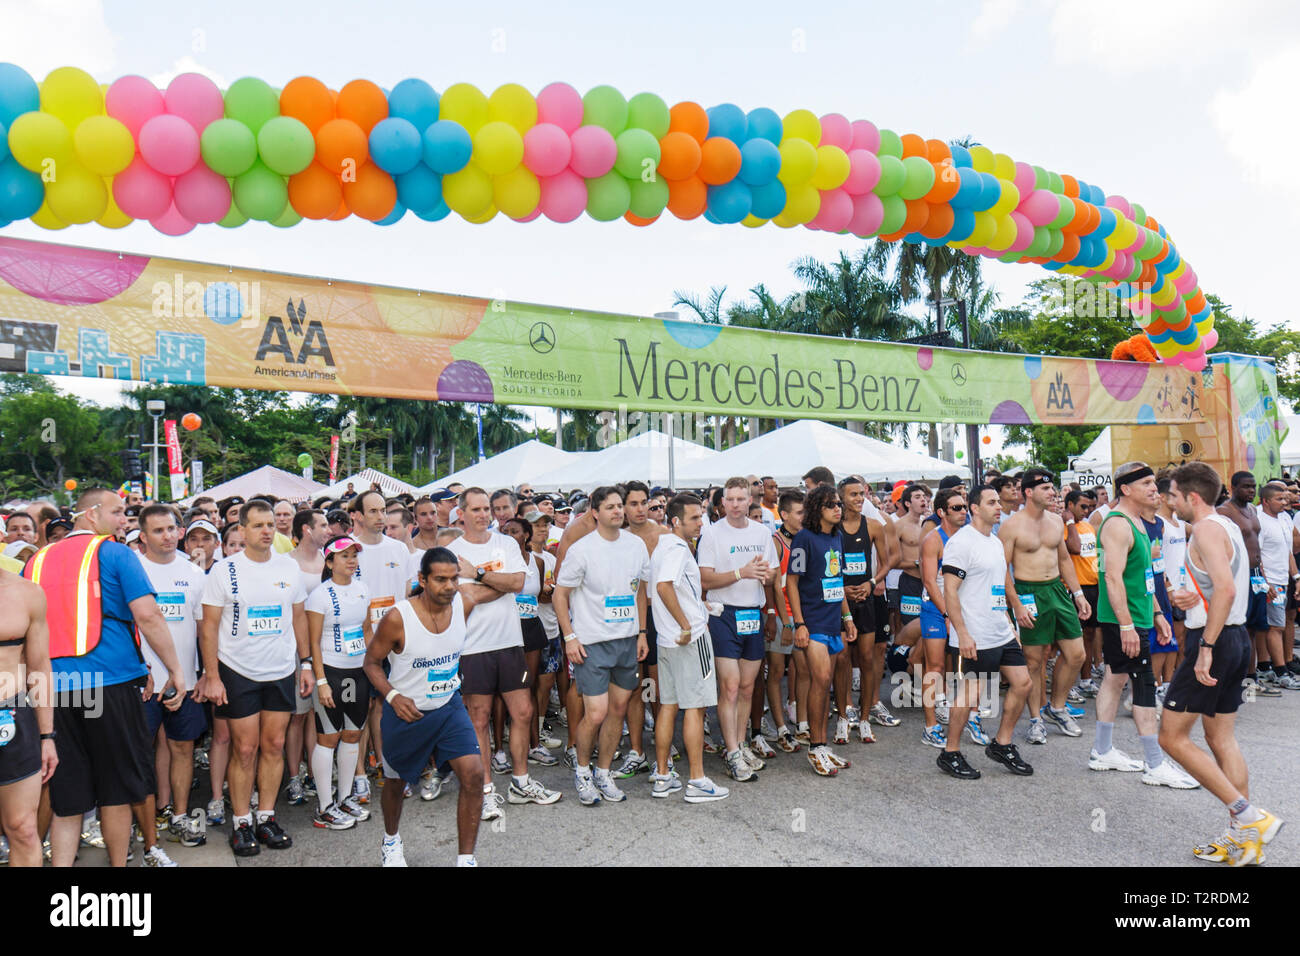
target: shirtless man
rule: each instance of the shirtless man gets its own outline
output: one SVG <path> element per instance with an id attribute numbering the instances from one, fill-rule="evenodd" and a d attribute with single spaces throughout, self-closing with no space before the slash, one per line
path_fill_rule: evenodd
<path id="1" fill-rule="evenodd" d="M 1252 638 L 1255 663 L 1248 671 L 1247 685 L 1253 685 L 1256 696 L 1278 697 L 1282 691 L 1268 682 L 1260 683 L 1255 678 L 1257 670 L 1263 666 L 1263 662 L 1271 659 L 1268 647 L 1268 585 L 1262 567 L 1260 540 L 1261 526 L 1257 510 L 1252 503 L 1256 496 L 1257 484 L 1252 472 L 1240 471 L 1231 477 L 1231 498 L 1217 509 L 1219 513 L 1233 521 L 1241 532 L 1249 560 L 1250 588 L 1247 610 L 1246 627 Z M 1285 666 L 1285 661 L 1274 662 Z"/>
<path id="2" fill-rule="evenodd" d="M 0 739 L 5 742 L 0 748 L 0 823 L 10 846 L 10 866 L 42 866 L 42 841 L 36 824 L 42 786 L 51 778 L 58 763 L 53 733 L 52 682 L 46 615 L 46 599 L 42 587 L 0 567 Z"/>
<path id="3" fill-rule="evenodd" d="M 1062 518 L 1048 509 L 1056 494 L 1052 475 L 1043 468 L 1029 468 L 1021 476 L 1020 493 L 1024 500 L 1023 507 L 1002 519 L 999 535 L 1004 547 L 1008 566 L 1006 590 L 1008 606 L 1020 628 L 1020 637 L 1028 665 L 1031 684 L 1029 699 L 1031 722 L 1027 737 L 1029 743 L 1046 743 L 1046 720 L 1056 725 L 1066 736 L 1079 737 L 1083 732 L 1067 709 L 1067 694 L 1077 678 L 1084 656 L 1081 621 L 1091 617 L 1091 608 L 1080 587 L 1065 539 L 1065 527 Z M 1055 668 L 1050 706 L 1045 702 L 1045 661 L 1054 642 L 1060 646 L 1062 658 Z"/>
<path id="4" fill-rule="evenodd" d="M 899 581 L 899 612 L 901 624 L 900 640 L 905 640 L 913 633 L 907 629 L 919 630 L 919 619 L 924 589 L 921 578 L 920 549 L 924 531 L 930 530 L 922 527 L 923 519 L 929 514 L 931 495 L 927 487 L 921 484 L 910 484 L 904 488 L 899 503 L 902 510 L 901 516 L 895 524 L 898 544 L 901 550 L 900 567 L 902 571 Z"/>

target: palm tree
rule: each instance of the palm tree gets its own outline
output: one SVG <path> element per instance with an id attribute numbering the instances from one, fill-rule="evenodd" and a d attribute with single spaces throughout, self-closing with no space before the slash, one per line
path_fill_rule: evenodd
<path id="1" fill-rule="evenodd" d="M 499 403 L 484 405 L 482 413 L 484 453 L 491 456 L 518 444 L 524 439 L 524 432 L 517 423 L 525 421 L 527 416 L 512 406 Z"/>

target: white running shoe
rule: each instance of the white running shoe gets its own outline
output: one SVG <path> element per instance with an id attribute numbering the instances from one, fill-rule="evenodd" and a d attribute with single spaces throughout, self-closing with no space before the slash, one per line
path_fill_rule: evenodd
<path id="1" fill-rule="evenodd" d="M 1166 758 L 1153 769 L 1144 763 L 1142 783 L 1153 786 L 1166 786 L 1174 789 L 1187 790 L 1200 788 L 1200 784 Z"/>
<path id="2" fill-rule="evenodd" d="M 1029 727 L 1026 733 L 1026 739 L 1028 743 L 1035 744 L 1047 744 L 1047 734 L 1044 721 L 1040 718 L 1031 719 Z"/>
<path id="3" fill-rule="evenodd" d="M 172 860 L 159 845 L 155 845 L 143 854 L 141 863 L 142 867 L 164 868 L 178 867 L 178 864 Z"/>
<path id="4" fill-rule="evenodd" d="M 785 704 L 785 711 L 788 724 L 797 724 L 797 716 L 795 702 L 787 700 Z"/>
<path id="5" fill-rule="evenodd" d="M 504 753 L 499 751 L 491 757 L 490 765 L 492 772 L 501 775 L 512 773 L 513 768 L 511 759 Z"/>
<path id="6" fill-rule="evenodd" d="M 872 730 L 869 720 L 860 720 L 858 727 L 860 738 L 860 742 L 866 744 L 875 743 L 876 739 Z"/>
<path id="7" fill-rule="evenodd" d="M 559 760 L 547 749 L 539 744 L 539 745 L 530 749 L 527 756 L 528 761 L 543 766 L 554 766 L 558 764 Z"/>
<path id="8" fill-rule="evenodd" d="M 421 776 L 419 790 L 420 798 L 424 801 L 431 801 L 437 799 L 441 794 L 443 788 L 444 780 L 435 768 L 428 768 Z"/>
<path id="9" fill-rule="evenodd" d="M 626 800 L 626 794 L 616 785 L 612 776 L 607 773 L 595 773 L 594 778 L 595 787 L 599 792 L 602 799 L 608 802 L 621 802 Z"/>
<path id="10" fill-rule="evenodd" d="M 666 798 L 682 790 L 682 784 L 679 777 L 673 773 L 661 775 L 652 772 L 651 776 L 652 786 L 651 796 L 657 798 Z"/>
<path id="11" fill-rule="evenodd" d="M 940 724 L 947 725 L 949 722 L 949 704 L 945 696 L 939 695 L 935 701 L 935 706 L 936 718 Z"/>
<path id="12" fill-rule="evenodd" d="M 560 800 L 562 796 L 560 792 L 546 788 L 540 781 L 530 777 L 527 784 L 521 788 L 512 779 L 507 792 L 508 801 L 512 804 L 519 804 L 534 803 L 540 805 L 550 805 Z"/>
<path id="13" fill-rule="evenodd" d="M 386 839 L 381 843 L 382 867 L 408 867 L 404 856 L 402 839 L 399 837 L 391 843 Z"/>
<path id="14" fill-rule="evenodd" d="M 494 784 L 490 784 L 484 788 L 482 802 L 481 821 L 489 821 L 497 819 L 504 815 L 500 805 L 505 802 L 505 798 L 497 792 Z"/>
<path id="15" fill-rule="evenodd" d="M 838 745 L 848 744 L 849 740 L 849 723 L 848 719 L 844 717 L 840 717 L 836 723 L 836 728 L 833 739 L 833 742 Z"/>
<path id="16" fill-rule="evenodd" d="M 893 715 L 885 706 L 882 702 L 877 702 L 870 710 L 869 716 L 871 722 L 884 727 L 894 727 L 901 724 L 901 719 Z"/>
<path id="17" fill-rule="evenodd" d="M 760 733 L 751 739 L 750 748 L 754 754 L 762 760 L 768 759 L 776 756 L 776 752 L 767 741 L 764 735 Z M 754 769 L 762 769 L 760 766 Z"/>
<path id="18" fill-rule="evenodd" d="M 688 781 L 684 798 L 686 803 L 695 803 L 710 802 L 725 799 L 729 794 L 729 789 L 716 784 L 710 779 L 706 777 Z"/>
<path id="19" fill-rule="evenodd" d="M 1105 754 L 1098 754 L 1095 749 L 1091 749 L 1088 765 L 1090 770 L 1101 771 L 1114 770 L 1124 772 L 1138 772 L 1144 769 L 1144 762 L 1131 757 L 1125 753 L 1112 746 Z"/>
<path id="20" fill-rule="evenodd" d="M 601 802 L 601 795 L 590 772 L 586 774 L 575 772 L 575 784 L 580 804 L 587 806 L 595 805 Z"/>
<path id="21" fill-rule="evenodd" d="M 742 756 L 751 769 L 755 771 L 760 771 L 764 769 L 766 765 L 764 760 L 752 749 L 749 743 L 741 743 L 740 750 Z"/>

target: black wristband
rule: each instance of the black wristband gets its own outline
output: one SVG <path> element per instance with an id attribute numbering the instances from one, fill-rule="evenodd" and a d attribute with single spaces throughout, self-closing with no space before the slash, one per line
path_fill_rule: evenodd
<path id="1" fill-rule="evenodd" d="M 806 627 L 805 623 L 801 621 L 796 621 L 792 623 L 796 629 L 800 627 Z"/>
<path id="2" fill-rule="evenodd" d="M 55 731 L 52 731 L 48 733 L 41 733 L 39 736 L 41 740 L 55 740 L 57 735 Z"/>

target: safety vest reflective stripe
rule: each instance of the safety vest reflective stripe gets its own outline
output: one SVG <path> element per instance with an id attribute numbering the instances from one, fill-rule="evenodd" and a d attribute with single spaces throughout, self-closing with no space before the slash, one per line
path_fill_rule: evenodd
<path id="1" fill-rule="evenodd" d="M 28 565 L 27 577 L 45 590 L 49 607 L 51 657 L 84 656 L 98 644 L 102 613 L 96 560 L 100 546 L 112 536 L 102 535 L 87 538 L 81 554 L 75 558 L 75 568 L 70 566 L 71 562 L 57 560 L 46 572 L 47 557 L 58 546 L 61 551 L 77 547 L 83 536 L 74 535 L 41 549 Z M 63 611 L 71 603 L 72 621 L 67 620 L 68 615 Z M 63 576 L 75 571 L 72 581 Z M 70 585 L 73 589 L 71 594 L 66 590 Z M 57 575 L 55 579 L 50 579 L 49 574 Z"/>

